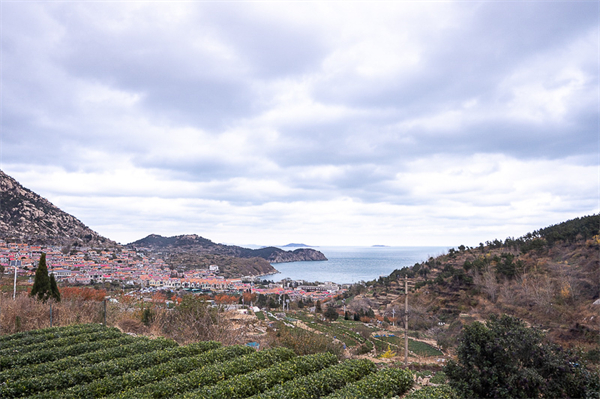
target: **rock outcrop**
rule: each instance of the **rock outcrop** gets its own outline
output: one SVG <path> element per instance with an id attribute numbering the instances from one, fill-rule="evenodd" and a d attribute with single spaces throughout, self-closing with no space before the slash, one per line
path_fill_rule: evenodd
<path id="1" fill-rule="evenodd" d="M 46 199 L 25 188 L 14 179 L 0 170 L 0 238 L 7 240 L 12 240 L 31 243 L 62 245 L 74 245 L 113 247 L 119 244 L 100 235 L 85 225 L 75 217 L 61 210 Z"/>
<path id="2" fill-rule="evenodd" d="M 293 262 L 300 261 L 326 261 L 327 259 L 323 253 L 314 249 L 306 248 L 298 249 L 292 251 L 273 251 L 269 260 L 273 263 Z"/>

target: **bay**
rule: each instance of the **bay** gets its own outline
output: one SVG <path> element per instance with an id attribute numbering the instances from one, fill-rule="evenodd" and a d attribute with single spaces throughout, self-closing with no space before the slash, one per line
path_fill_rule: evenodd
<path id="1" fill-rule="evenodd" d="M 263 277 L 268 280 L 278 281 L 285 278 L 289 278 L 293 280 L 317 281 L 321 282 L 330 281 L 341 284 L 375 280 L 381 276 L 388 276 L 392 271 L 419 263 L 447 252 L 450 247 L 433 246 L 427 247 L 399 247 L 312 247 L 326 255 L 328 261 L 277 263 L 271 264 L 280 272 Z"/>

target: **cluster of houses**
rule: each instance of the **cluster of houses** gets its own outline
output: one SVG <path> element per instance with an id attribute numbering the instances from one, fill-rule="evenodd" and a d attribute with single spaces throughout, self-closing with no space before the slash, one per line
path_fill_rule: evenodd
<path id="1" fill-rule="evenodd" d="M 64 284 L 91 284 L 99 282 L 117 282 L 125 286 L 137 286 L 171 290 L 186 289 L 191 291 L 216 292 L 220 293 L 249 291 L 261 294 L 287 294 L 292 299 L 307 298 L 325 300 L 343 292 L 346 288 L 330 282 L 323 284 L 307 284 L 303 281 L 292 281 L 288 279 L 265 286 L 257 286 L 255 277 L 247 277 L 235 279 L 226 279 L 219 275 L 219 265 L 211 265 L 209 269 L 178 271 L 159 258 L 149 257 L 142 251 L 122 248 L 116 249 L 90 248 L 62 248 L 58 246 L 38 246 L 19 243 L 10 243 L 0 240 L 0 262 L 5 274 L 14 274 L 16 269 L 17 275 L 33 277 L 42 253 L 46 253 L 46 262 L 50 273 L 54 273 L 55 278 Z"/>

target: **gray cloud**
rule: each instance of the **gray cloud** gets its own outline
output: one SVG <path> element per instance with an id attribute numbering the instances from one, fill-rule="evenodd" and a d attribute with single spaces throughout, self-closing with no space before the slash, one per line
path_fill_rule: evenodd
<path id="1" fill-rule="evenodd" d="M 449 220 L 444 226 L 458 232 L 469 230 L 467 223 L 516 223 L 519 228 L 550 218 L 552 222 L 595 209 L 597 192 L 571 177 L 596 176 L 598 122 L 598 16 L 596 3 L 456 3 L 437 4 L 395 3 L 339 5 L 335 3 L 174 3 L 3 3 L 2 28 L 2 166 L 29 187 L 59 199 L 66 206 L 115 232 L 128 224 L 141 231 L 156 223 L 173 232 L 179 223 L 187 228 L 213 229 L 216 235 L 239 228 L 246 235 L 251 227 L 276 234 L 322 229 L 321 238 L 336 236 L 336 231 L 367 225 L 391 238 L 408 221 L 424 228 L 423 238 L 440 229 L 434 218 Z M 84 197 L 94 206 L 75 205 Z M 290 215 L 301 212 L 311 215 L 302 219 Z M 127 202 L 144 203 L 142 211 Z M 112 207 L 98 213 L 104 202 Z"/>
<path id="2" fill-rule="evenodd" d="M 223 4 L 215 3 L 207 5 L 213 17 L 208 22 L 218 33 L 221 38 L 239 52 L 239 57 L 248 67 L 248 72 L 253 78 L 269 80 L 309 73 L 318 68 L 330 49 L 326 46 L 325 41 L 318 29 L 309 26 L 298 24 L 291 24 L 287 21 L 282 21 L 274 11 L 285 11 L 286 4 L 272 4 L 268 6 L 271 15 L 260 13 L 253 4 L 243 4 L 233 8 Z"/>

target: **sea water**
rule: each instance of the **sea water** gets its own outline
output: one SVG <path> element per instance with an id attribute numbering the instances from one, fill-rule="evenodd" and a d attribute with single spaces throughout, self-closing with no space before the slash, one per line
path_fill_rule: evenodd
<path id="1" fill-rule="evenodd" d="M 396 269 L 414 265 L 447 252 L 450 247 L 436 247 L 313 247 L 313 249 L 319 250 L 327 257 L 329 261 L 309 261 L 271 264 L 280 272 L 263 277 L 266 279 L 276 281 L 286 278 L 294 280 L 316 281 L 323 282 L 329 281 L 341 284 L 373 280 L 383 276 L 387 276 Z M 282 248 L 289 251 L 291 248 Z"/>

